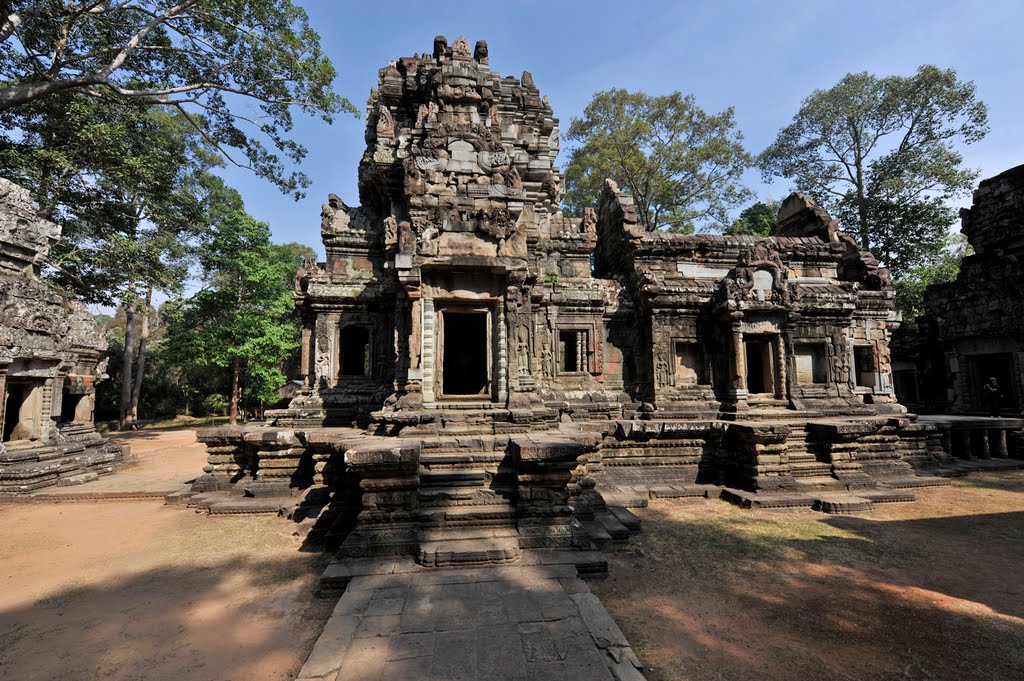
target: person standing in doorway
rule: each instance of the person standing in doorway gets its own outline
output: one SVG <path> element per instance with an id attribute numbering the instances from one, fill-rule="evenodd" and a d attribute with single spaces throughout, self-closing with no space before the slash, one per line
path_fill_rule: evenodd
<path id="1" fill-rule="evenodd" d="M 983 387 L 983 392 L 984 400 L 989 412 L 989 416 L 998 418 L 1000 415 L 1000 411 L 1002 394 L 1002 390 L 995 377 L 991 377 Z"/>

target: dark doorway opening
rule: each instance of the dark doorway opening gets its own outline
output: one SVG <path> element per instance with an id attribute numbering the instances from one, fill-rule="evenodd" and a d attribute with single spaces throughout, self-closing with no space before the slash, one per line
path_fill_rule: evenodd
<path id="1" fill-rule="evenodd" d="M 8 379 L 6 386 L 6 403 L 4 413 L 3 442 L 38 438 L 38 433 L 40 417 L 40 403 L 42 386 L 41 382 L 26 380 L 14 380 Z"/>
<path id="2" fill-rule="evenodd" d="M 875 383 L 875 359 L 874 348 L 871 346 L 854 346 L 854 364 L 856 385 L 864 387 L 874 387 Z"/>
<path id="3" fill-rule="evenodd" d="M 340 374 L 346 376 L 368 376 L 370 372 L 370 334 L 368 328 L 360 326 L 347 326 L 340 330 Z"/>
<path id="4" fill-rule="evenodd" d="M 480 395 L 486 393 L 488 385 L 487 356 L 487 312 L 456 312 L 448 310 L 443 313 L 443 338 L 444 342 L 443 357 L 442 393 L 446 395 Z"/>
<path id="5" fill-rule="evenodd" d="M 772 345 L 770 340 L 755 337 L 745 341 L 747 372 L 747 384 L 748 392 L 752 394 L 774 394 L 775 390 L 774 371 L 772 356 Z"/>
<path id="6" fill-rule="evenodd" d="M 971 388 L 970 392 L 973 396 L 973 409 L 978 410 L 984 410 L 989 409 L 984 397 L 983 386 L 991 377 L 995 377 L 1002 391 L 1002 397 L 1000 401 L 1000 409 L 1016 411 L 1019 407 L 1013 377 L 1013 362 L 1011 353 L 995 353 L 991 354 L 969 356 L 969 365 L 970 369 L 968 377 L 971 382 Z"/>
<path id="7" fill-rule="evenodd" d="M 4 419 L 3 439 L 4 443 L 10 441 L 20 419 L 20 411 L 25 399 L 26 386 L 22 384 L 8 381 L 6 393 L 6 403 Z"/>
<path id="8" fill-rule="evenodd" d="M 83 398 L 83 394 L 74 394 L 64 391 L 62 395 L 60 423 L 69 423 L 75 421 L 76 414 L 78 406 Z"/>

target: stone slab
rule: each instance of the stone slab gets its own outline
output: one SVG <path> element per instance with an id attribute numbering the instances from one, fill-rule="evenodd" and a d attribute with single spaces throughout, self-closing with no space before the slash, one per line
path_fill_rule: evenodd
<path id="1" fill-rule="evenodd" d="M 583 681 L 643 681 L 639 661 L 610 615 L 578 574 L 568 552 L 527 552 L 522 564 L 490 568 L 456 569 L 419 569 L 408 559 L 336 562 L 327 570 L 338 579 L 348 578 L 348 586 L 298 677 L 299 681 L 366 679 L 393 681 L 415 679 L 538 681 L 544 679 Z"/>

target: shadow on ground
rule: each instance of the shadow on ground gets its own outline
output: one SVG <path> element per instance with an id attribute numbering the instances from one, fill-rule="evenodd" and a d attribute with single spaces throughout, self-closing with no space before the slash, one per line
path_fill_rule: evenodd
<path id="1" fill-rule="evenodd" d="M 611 559 L 611 576 L 594 587 L 645 663 L 650 681 L 685 679 L 1020 679 L 1024 666 L 1024 518 L 1024 476 L 930 492 L 925 501 L 880 510 L 868 517 L 830 517 L 808 512 L 749 512 L 713 500 L 689 505 L 660 502 L 643 511 L 644 533 Z M 942 508 L 945 497 L 953 507 L 974 501 L 979 511 L 1015 505 L 1018 510 L 970 513 L 941 517 L 898 517 L 926 514 L 931 506 Z M 989 499 L 989 484 L 1001 496 Z"/>
<path id="2" fill-rule="evenodd" d="M 187 681 L 280 679 L 298 671 L 328 615 L 334 602 L 312 596 L 309 557 L 256 561 L 240 567 L 235 561 L 203 566 L 154 569 L 92 585 L 66 588 L 29 606 L 0 612 L 0 678 L 24 681 L 60 679 L 129 681 L 137 679 Z"/>

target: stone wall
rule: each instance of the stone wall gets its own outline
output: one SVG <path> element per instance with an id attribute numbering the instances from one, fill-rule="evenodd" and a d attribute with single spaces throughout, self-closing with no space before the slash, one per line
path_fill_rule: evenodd
<path id="1" fill-rule="evenodd" d="M 1019 166 L 981 182 L 974 194 L 972 207 L 961 211 L 962 229 L 975 253 L 964 257 L 956 281 L 929 287 L 924 298 L 925 315 L 918 320 L 914 336 L 901 338 L 900 368 L 916 378 L 918 404 L 929 412 L 986 413 L 980 386 L 992 376 L 997 376 L 1006 394 L 1004 413 L 1021 414 L 1024 389 L 1024 282 L 1020 263 L 1024 255 L 1024 166 Z"/>

